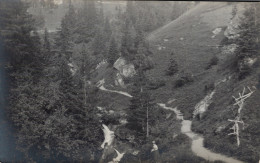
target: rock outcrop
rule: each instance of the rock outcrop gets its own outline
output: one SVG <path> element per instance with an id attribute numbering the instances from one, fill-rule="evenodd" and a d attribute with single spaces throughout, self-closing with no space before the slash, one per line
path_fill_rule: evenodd
<path id="1" fill-rule="evenodd" d="M 210 105 L 212 101 L 211 100 L 213 96 L 215 93 L 215 91 L 213 91 L 209 94 L 195 106 L 195 109 L 193 113 L 193 118 L 194 118 L 198 115 L 201 117 L 203 113 L 207 110 L 209 105 Z"/>
<path id="2" fill-rule="evenodd" d="M 117 86 L 121 86 L 121 87 L 125 88 L 125 86 L 122 76 L 119 74 L 121 73 L 117 73 L 115 81 L 115 85 Z"/>
<path id="3" fill-rule="evenodd" d="M 118 70 L 121 76 L 122 74 L 125 77 L 131 77 L 136 73 L 134 65 L 131 63 L 127 63 L 127 62 L 124 58 L 120 57 L 121 58 L 118 58 L 116 62 L 114 64 L 114 68 Z"/>

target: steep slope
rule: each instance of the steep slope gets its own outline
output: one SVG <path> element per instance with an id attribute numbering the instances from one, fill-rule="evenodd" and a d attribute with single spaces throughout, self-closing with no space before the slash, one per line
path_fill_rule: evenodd
<path id="1" fill-rule="evenodd" d="M 221 49 L 219 46 L 224 38 L 224 31 L 228 25 L 231 17 L 232 5 L 222 2 L 201 2 L 201 3 L 174 21 L 166 25 L 151 33 L 147 38 L 154 53 L 153 58 L 156 63 L 155 68 L 148 72 L 148 76 L 152 78 L 165 79 L 166 83 L 166 87 L 161 87 L 155 91 L 159 100 L 168 100 L 169 98 L 173 98 L 177 99 L 174 103 L 180 107 L 180 109 L 186 112 L 185 116 L 190 116 L 195 104 L 203 98 L 206 92 L 204 90 L 206 86 L 214 84 L 215 81 L 222 80 L 226 76 L 222 73 L 218 72 L 219 67 L 226 58 L 222 57 L 219 64 L 209 69 L 206 68 L 212 57 L 217 56 L 221 54 Z M 174 82 L 184 73 L 189 73 L 194 81 L 180 88 L 174 88 Z M 165 71 L 170 63 L 170 59 L 174 59 L 178 65 L 179 72 L 175 75 L 171 77 L 165 75 Z M 212 32 L 217 28 L 221 28 L 221 31 L 217 35 Z"/>
<path id="2" fill-rule="evenodd" d="M 219 52 L 218 46 L 224 37 L 223 34 L 223 30 L 228 24 L 231 18 L 231 14 L 232 6 L 227 4 L 223 2 L 201 2 L 201 4 L 197 6 L 180 17 L 174 21 L 162 27 L 149 35 L 147 39 L 148 39 L 153 47 L 157 47 L 157 54 L 154 55 L 158 62 L 157 64 L 160 65 L 172 57 L 177 60 L 178 63 L 184 63 L 179 65 L 183 67 L 182 68 L 191 72 L 195 74 L 201 72 L 201 70 L 204 70 L 205 62 L 206 64 L 211 56 Z M 218 27 L 222 27 L 222 31 L 214 38 L 212 38 L 213 32 Z M 172 51 L 174 56 L 169 56 Z M 158 66 L 154 69 L 162 68 Z M 157 70 L 161 72 L 161 69 Z M 162 50 L 159 48 L 162 47 Z M 164 58 L 163 60 L 162 55 Z"/>
<path id="3" fill-rule="evenodd" d="M 154 93 L 158 101 L 166 101 L 170 99 L 177 99 L 169 105 L 176 106 L 184 113 L 184 119 L 191 119 L 192 113 L 197 103 L 211 91 L 208 89 L 211 85 L 215 86 L 215 93 L 212 98 L 212 103 L 200 119 L 193 119 L 194 123 L 191 129 L 205 136 L 205 140 L 204 145 L 211 150 L 231 156 L 235 157 L 246 162 L 257 162 L 259 159 L 259 154 L 260 148 L 258 135 L 260 131 L 255 127 L 259 125 L 259 112 L 257 111 L 259 107 L 259 82 L 259 60 L 253 67 L 252 73 L 245 79 L 240 81 L 237 78 L 237 74 L 230 67 L 234 61 L 234 55 L 231 47 L 230 49 L 225 46 L 225 37 L 224 32 L 230 24 L 232 16 L 232 5 L 222 2 L 201 2 L 200 4 L 174 21 L 166 25 L 151 33 L 147 38 L 154 53 L 153 58 L 156 62 L 155 68 L 148 73 L 150 78 L 164 79 L 167 86 L 157 89 Z M 230 130 L 233 124 L 227 120 L 235 118 L 234 111 L 235 107 L 233 105 L 234 101 L 232 96 L 236 96 L 247 86 L 252 87 L 255 91 L 250 98 L 246 101 L 242 119 L 246 123 L 244 131 L 241 126 L 240 137 L 241 145 L 237 148 L 236 141 L 236 137 L 228 135 L 233 130 Z M 184 72 L 190 73 L 194 81 L 178 88 L 174 87 L 174 83 Z M 173 59 L 178 63 L 179 73 L 171 77 L 165 75 L 165 71 L 171 59 Z M 206 68 L 210 61 L 215 56 L 219 59 L 218 63 L 210 68 Z M 242 2 L 238 6 L 237 17 L 241 16 L 244 10 Z M 239 19 L 233 19 L 233 23 Z M 226 54 L 226 49 L 229 49 Z"/>

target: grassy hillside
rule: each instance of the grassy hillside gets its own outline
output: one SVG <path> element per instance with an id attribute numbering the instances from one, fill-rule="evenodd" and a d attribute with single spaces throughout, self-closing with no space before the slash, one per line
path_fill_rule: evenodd
<path id="1" fill-rule="evenodd" d="M 218 152 L 227 154 L 231 156 L 234 156 L 244 161 L 249 162 L 257 162 L 259 159 L 259 152 L 260 148 L 259 139 L 259 129 L 256 127 L 259 126 L 259 117 L 260 115 L 258 111 L 259 106 L 259 99 L 260 97 L 259 90 L 256 90 L 248 100 L 246 100 L 244 108 L 242 111 L 242 119 L 245 123 L 244 130 L 241 124 L 240 129 L 240 139 L 241 143 L 240 147 L 237 147 L 236 137 L 227 135 L 233 131 L 229 129 L 233 126 L 233 123 L 229 122 L 228 119 L 234 119 L 237 107 L 233 106 L 234 102 L 233 96 L 238 97 L 238 93 L 242 91 L 244 86 L 253 86 L 257 85 L 258 79 L 259 69 L 257 73 L 257 71 L 246 79 L 242 81 L 237 81 L 236 79 L 232 79 L 222 84 L 217 90 L 215 96 L 214 94 L 213 103 L 209 106 L 209 110 L 205 114 L 200 120 L 195 120 L 193 126 L 193 130 L 202 134 L 206 136 L 205 142 L 205 146 Z"/>
<path id="2" fill-rule="evenodd" d="M 256 111 L 259 106 L 259 91 L 256 91 L 246 103 L 243 115 L 243 119 L 246 124 L 245 130 L 241 131 L 241 147 L 236 147 L 236 142 L 234 137 L 226 135 L 230 132 L 229 128 L 233 125 L 226 120 L 235 118 L 231 108 L 233 103 L 232 95 L 238 95 L 242 90 L 244 86 L 258 86 L 258 79 L 259 69 L 256 63 L 253 73 L 249 77 L 241 81 L 238 80 L 236 72 L 231 68 L 234 61 L 234 54 L 229 54 L 222 52 L 226 47 L 224 32 L 231 20 L 232 5 L 222 2 L 211 3 L 207 2 L 201 2 L 200 4 L 177 19 L 151 33 L 147 38 L 149 42 L 155 64 L 153 69 L 146 72 L 149 79 L 165 81 L 165 85 L 150 91 L 156 102 L 166 103 L 171 100 L 174 101 L 167 104 L 176 107 L 184 113 L 184 119 L 192 119 L 192 113 L 196 104 L 201 100 L 212 90 L 211 86 L 225 79 L 227 80 L 215 87 L 216 92 L 212 99 L 213 103 L 209 106 L 209 110 L 203 115 L 201 119 L 194 119 L 193 130 L 205 136 L 205 146 L 214 151 L 232 156 L 247 162 L 254 162 L 258 159 L 260 147 L 255 141 L 259 142 L 257 135 L 259 134 L 256 128 L 259 124 L 256 118 L 260 116 Z M 166 137 L 169 140 L 163 139 L 158 143 L 162 150 L 162 155 L 166 161 L 185 162 L 189 162 L 190 159 L 196 162 L 204 162 L 193 155 L 189 148 L 190 144 L 189 140 L 184 136 L 179 134 L 179 129 L 175 128 L 166 130 L 169 133 L 177 133 L 179 139 L 183 139 L 184 144 L 175 144 L 180 141 Z M 105 92 L 100 92 L 103 100 L 102 105 L 107 106 L 109 101 L 113 100 L 113 108 L 118 111 L 127 109 L 124 105 L 129 99 L 120 97 L 120 95 L 113 94 L 109 94 Z M 96 81 L 106 77 L 107 80 L 106 87 L 115 90 L 121 90 L 130 92 L 130 90 L 109 86 L 114 83 L 115 70 L 105 66 L 98 74 Z M 177 62 L 179 71 L 174 76 L 167 76 L 166 71 L 171 59 Z M 192 81 L 180 87 L 175 87 L 175 82 L 183 76 L 183 74 L 189 74 Z M 213 57 L 218 58 L 218 62 L 208 67 Z M 163 151 L 166 146 L 164 143 L 172 143 L 173 147 Z M 241 6 L 238 7 L 238 14 L 242 14 L 243 10 Z M 222 28 L 220 32 L 216 34 L 212 32 L 218 28 Z M 161 121 L 157 123 L 167 126 L 171 124 Z M 182 150 L 188 151 L 189 157 L 183 154 Z M 167 157 L 170 153 L 174 153 L 176 157 Z M 223 128 L 222 132 L 216 132 L 217 128 Z M 181 160 L 185 157 L 188 160 Z"/>
<path id="3" fill-rule="evenodd" d="M 232 124 L 226 120 L 234 118 L 232 107 L 233 102 L 232 95 L 237 95 L 243 88 L 243 86 L 257 86 L 258 82 L 259 67 L 255 66 L 254 70 L 250 76 L 242 81 L 238 81 L 236 77 L 236 73 L 230 68 L 233 61 L 234 54 L 227 54 L 223 53 L 223 47 L 226 44 L 225 39 L 224 32 L 228 25 L 232 16 L 232 4 L 228 4 L 224 2 L 202 2 L 187 12 L 177 19 L 158 29 L 148 35 L 147 38 L 150 44 L 150 49 L 153 53 L 152 58 L 155 64 L 153 69 L 146 71 L 148 78 L 154 81 L 162 81 L 166 85 L 162 84 L 158 89 L 151 89 L 150 92 L 155 101 L 161 103 L 167 103 L 173 107 L 177 106 L 180 111 L 184 114 L 184 119 L 192 119 L 192 113 L 196 104 L 206 96 L 213 89 L 212 85 L 224 79 L 230 79 L 214 88 L 216 92 L 212 99 L 213 103 L 209 106 L 209 110 L 204 114 L 202 118 L 193 120 L 193 130 L 205 136 L 205 146 L 214 151 L 236 157 L 247 162 L 254 162 L 258 160 L 260 148 L 257 126 L 259 125 L 258 119 L 260 115 L 256 110 L 260 107 L 258 100 L 260 96 L 259 91 L 256 91 L 246 104 L 243 113 L 243 119 L 246 124 L 245 130 L 241 131 L 241 147 L 237 148 L 235 138 L 227 135 Z M 180 134 L 179 122 L 167 111 L 161 111 L 161 108 L 157 108 L 154 112 L 158 117 L 156 125 L 152 127 L 152 135 L 151 140 L 157 139 L 158 145 L 161 151 L 163 161 L 176 162 L 205 162 L 204 160 L 195 156 L 190 149 L 191 141 L 184 135 Z M 103 107 L 108 111 L 112 110 L 114 113 L 109 115 L 105 122 L 110 123 L 117 129 L 117 136 L 123 136 L 122 132 L 126 132 L 124 126 L 117 126 L 119 119 L 124 116 L 129 105 L 130 101 L 129 97 L 125 97 L 116 93 L 110 93 L 99 90 L 97 95 L 98 97 L 98 106 Z M 109 89 L 125 91 L 131 93 L 131 89 L 113 86 L 117 71 L 106 64 L 96 71 L 96 76 L 90 80 L 94 83 L 104 78 L 106 80 L 105 87 Z M 56 29 L 59 25 L 60 20 L 66 11 L 66 6 L 61 6 L 52 13 L 46 12 L 46 27 L 50 29 Z M 171 76 L 166 75 L 166 71 L 170 63 L 171 59 L 176 61 L 178 67 L 178 71 L 175 75 Z M 191 80 L 182 86 L 176 86 L 176 82 L 180 80 L 184 74 Z M 104 12 L 108 14 L 114 12 L 115 3 L 111 3 L 107 4 Z M 118 139 L 117 146 L 120 150 L 136 149 L 127 144 L 127 148 L 120 147 L 125 143 Z M 217 63 L 211 63 L 214 57 L 219 59 Z M 238 14 L 242 13 L 241 7 L 238 7 Z M 149 143 L 146 149 L 141 149 L 144 151 L 150 149 Z M 57 15 L 56 19 L 51 19 L 52 15 Z M 220 133 L 215 131 L 220 128 L 223 128 Z M 221 29 L 218 33 L 214 34 L 216 29 Z M 165 119 L 169 114 L 171 117 Z"/>
<path id="4" fill-rule="evenodd" d="M 168 100 L 169 98 L 173 98 L 177 99 L 175 103 L 185 114 L 185 116 L 190 117 L 190 114 L 193 110 L 196 103 L 202 99 L 205 95 L 204 87 L 213 83 L 217 80 L 222 79 L 224 75 L 217 71 L 218 66 L 213 66 L 211 69 L 205 70 L 205 68 L 208 64 L 211 58 L 221 52 L 221 50 L 218 46 L 224 37 L 223 30 L 214 38 L 212 38 L 212 31 L 218 27 L 225 28 L 230 20 L 232 7 L 223 2 L 217 3 L 202 2 L 202 3 L 189 11 L 174 21 L 166 25 L 151 33 L 147 38 L 150 42 L 150 45 L 154 52 L 153 58 L 156 63 L 155 68 L 151 70 L 148 74 L 150 77 L 163 78 L 166 80 L 166 87 L 159 88 L 156 92 L 159 100 Z M 195 81 L 180 88 L 174 88 L 174 82 L 184 73 L 189 73 Z M 165 71 L 171 59 L 174 59 L 177 63 L 180 71 L 172 77 L 165 76 Z"/>
<path id="5" fill-rule="evenodd" d="M 231 132 L 232 123 L 226 121 L 229 119 L 234 119 L 234 107 L 231 105 L 235 102 L 232 97 L 242 91 L 244 86 L 255 86 L 259 85 L 259 63 L 256 63 L 250 76 L 240 82 L 237 78 L 237 75 L 231 67 L 234 60 L 234 54 L 223 54 L 223 48 L 224 32 L 232 16 L 232 5 L 222 2 L 201 2 L 201 4 L 192 9 L 176 20 L 166 25 L 151 33 L 147 38 L 150 42 L 151 46 L 155 52 L 153 58 L 156 62 L 155 68 L 147 73 L 152 78 L 164 79 L 167 85 L 158 89 L 154 93 L 158 101 L 162 101 L 166 102 L 170 99 L 177 99 L 170 105 L 177 106 L 184 114 L 185 118 L 191 118 L 191 114 L 195 106 L 206 94 L 205 86 L 215 83 L 230 76 L 231 79 L 221 84 L 215 88 L 216 93 L 213 97 L 213 101 L 208 110 L 200 120 L 194 119 L 193 130 L 206 136 L 205 142 L 205 146 L 215 151 L 233 156 L 248 162 L 256 162 L 259 158 L 260 145 L 259 144 L 259 138 L 255 135 L 259 135 L 259 130 L 255 127 L 259 125 L 259 114 L 256 109 L 259 108 L 259 90 L 256 90 L 254 94 L 246 102 L 242 118 L 246 124 L 244 130 L 241 130 L 241 146 L 236 148 L 236 140 L 234 136 L 226 135 Z M 173 84 L 183 72 L 190 73 L 193 78 L 193 82 L 187 84 L 179 88 L 175 88 Z M 178 63 L 179 69 L 179 73 L 171 77 L 165 76 L 165 71 L 171 59 L 173 59 Z M 220 58 L 218 64 L 208 69 L 206 68 L 213 56 Z M 223 29 L 213 38 L 213 31 L 217 28 Z M 241 14 L 243 10 L 241 6 L 238 7 L 238 14 Z M 224 128 L 220 132 L 216 132 L 217 128 Z"/>

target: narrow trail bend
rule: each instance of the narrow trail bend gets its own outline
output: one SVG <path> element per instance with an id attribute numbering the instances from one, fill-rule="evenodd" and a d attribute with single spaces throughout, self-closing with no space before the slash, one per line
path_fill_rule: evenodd
<path id="1" fill-rule="evenodd" d="M 113 90 L 110 90 L 104 87 L 105 80 L 104 79 L 100 80 L 97 84 L 97 86 L 100 90 L 113 93 L 117 93 L 128 97 L 132 98 L 133 96 L 126 92 Z"/>
<path id="2" fill-rule="evenodd" d="M 157 105 L 161 106 L 164 109 L 173 111 L 176 115 L 177 119 L 181 120 L 182 121 L 181 132 L 182 133 L 186 135 L 192 140 L 192 144 L 191 148 L 193 152 L 194 153 L 198 156 L 210 161 L 218 161 L 216 160 L 222 161 L 228 163 L 242 163 L 244 162 L 234 159 L 236 158 L 228 157 L 226 156 L 221 154 L 215 153 L 204 147 L 204 142 L 203 144 L 204 139 L 203 136 L 197 134 L 191 131 L 191 129 L 192 121 L 188 120 L 184 120 L 183 117 L 182 113 L 177 109 L 177 107 L 174 108 L 168 107 L 164 104 L 161 103 Z"/>
<path id="3" fill-rule="evenodd" d="M 225 156 L 226 155 L 215 153 L 204 147 L 204 142 L 203 144 L 204 138 L 204 137 L 193 132 L 191 130 L 192 121 L 190 120 L 184 120 L 183 115 L 180 110 L 177 109 L 177 107 L 173 108 L 171 107 L 167 107 L 166 104 L 161 103 L 157 103 L 157 105 L 158 105 L 164 109 L 173 111 L 176 115 L 177 119 L 182 121 L 181 125 L 181 132 L 189 137 L 192 141 L 191 150 L 198 156 L 210 161 L 218 161 L 216 160 L 222 161 L 228 163 L 243 163 L 243 162 L 234 158 Z M 98 87 L 99 89 L 104 91 L 116 93 L 121 94 L 128 97 L 132 98 L 133 96 L 132 97 L 129 93 L 120 91 L 109 90 L 104 87 L 104 81 L 100 81 L 102 82 L 99 82 Z M 207 102 L 209 100 L 203 100 Z M 206 107 L 208 105 L 202 105 Z"/>

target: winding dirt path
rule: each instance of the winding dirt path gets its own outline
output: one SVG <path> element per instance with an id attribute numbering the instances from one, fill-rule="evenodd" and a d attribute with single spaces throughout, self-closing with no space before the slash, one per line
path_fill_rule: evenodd
<path id="1" fill-rule="evenodd" d="M 222 161 L 228 163 L 243 163 L 243 162 L 234 158 L 225 156 L 221 154 L 215 153 L 204 147 L 204 142 L 203 144 L 204 139 L 203 136 L 197 134 L 191 131 L 191 129 L 192 121 L 188 120 L 184 120 L 183 115 L 180 110 L 177 109 L 177 107 L 173 108 L 171 107 L 167 107 L 166 104 L 160 103 L 156 104 L 158 105 L 164 109 L 173 111 L 176 115 L 177 119 L 182 121 L 181 132 L 186 135 L 192 140 L 192 144 L 191 148 L 193 152 L 194 153 L 198 156 L 204 158 L 205 160 L 212 161 L 218 161 L 216 160 Z M 103 82 L 99 87 L 99 89 L 104 90 L 102 91 L 112 92 L 124 95 L 131 98 L 134 96 L 132 96 L 126 92 L 110 90 L 106 89 L 103 85 Z M 206 101 L 207 104 L 208 100 L 203 100 Z M 208 105 L 204 105 L 205 107 Z"/>
<path id="2" fill-rule="evenodd" d="M 116 93 L 126 96 L 132 98 L 133 96 L 126 92 L 120 91 L 110 90 L 106 89 L 103 85 L 99 87 L 99 89 L 105 91 L 109 92 Z"/>
<path id="3" fill-rule="evenodd" d="M 177 109 L 177 107 L 174 108 L 168 107 L 165 106 L 167 105 L 159 103 L 161 104 L 157 104 L 160 106 L 164 109 L 173 111 L 176 115 L 177 119 L 182 120 L 181 132 L 186 135 L 192 140 L 192 144 L 191 148 L 193 152 L 194 153 L 198 156 L 210 161 L 218 161 L 216 160 L 222 161 L 228 163 L 244 163 L 241 161 L 237 160 L 234 158 L 225 156 L 225 155 L 215 153 L 211 151 L 204 147 L 204 142 L 203 144 L 204 139 L 203 136 L 197 134 L 191 131 L 191 129 L 192 121 L 188 120 L 184 120 L 183 117 L 182 113 Z"/>

